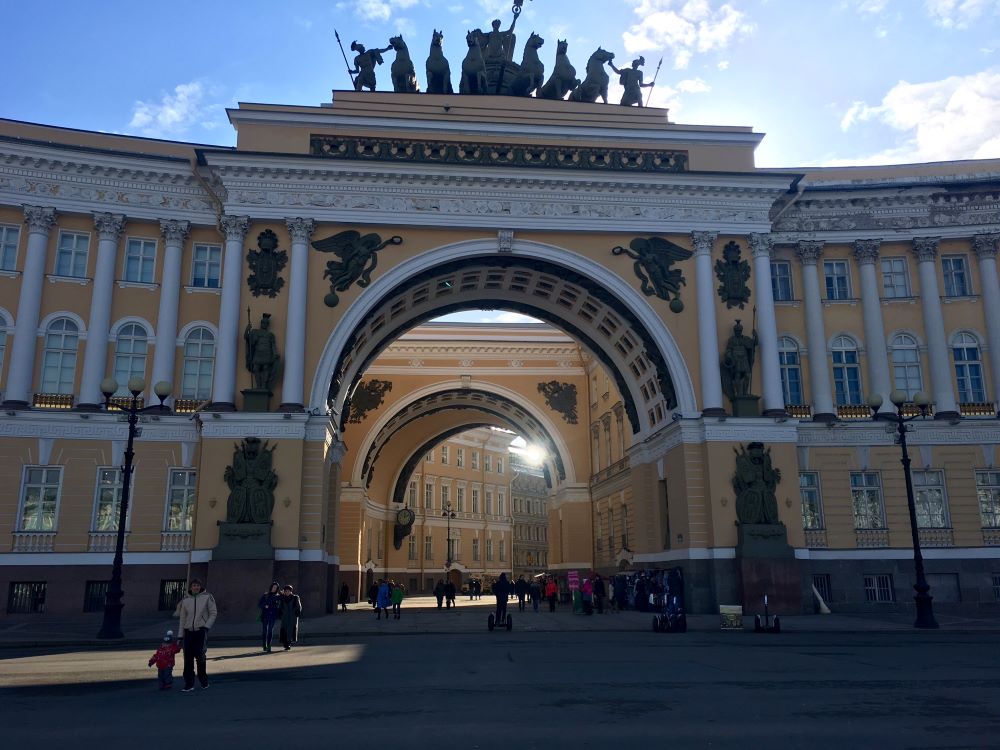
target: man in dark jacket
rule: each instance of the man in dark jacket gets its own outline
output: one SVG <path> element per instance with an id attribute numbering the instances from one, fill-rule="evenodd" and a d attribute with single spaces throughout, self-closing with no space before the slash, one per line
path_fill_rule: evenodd
<path id="1" fill-rule="evenodd" d="M 456 588 L 454 582 L 448 580 L 444 586 L 444 590 L 446 602 L 446 608 L 450 608 L 456 606 Z"/>
<path id="2" fill-rule="evenodd" d="M 604 603 L 606 595 L 606 587 L 603 579 L 599 574 L 595 574 L 593 582 L 593 596 L 597 611 L 600 615 L 604 613 Z"/>
<path id="3" fill-rule="evenodd" d="M 498 625 L 502 623 L 506 622 L 507 603 L 511 588 L 510 584 L 505 573 L 501 573 L 501 575 L 493 585 L 492 590 L 496 598 L 496 621 Z"/>
<path id="4" fill-rule="evenodd" d="M 514 586 L 514 592 L 517 598 L 519 611 L 521 612 L 525 611 L 525 601 L 528 591 L 528 584 L 525 580 L 523 575 L 520 575 Z"/>

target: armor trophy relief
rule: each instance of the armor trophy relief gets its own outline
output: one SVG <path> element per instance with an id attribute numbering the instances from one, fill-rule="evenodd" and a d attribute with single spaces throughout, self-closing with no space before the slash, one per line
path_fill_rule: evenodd
<path id="1" fill-rule="evenodd" d="M 270 538 L 272 525 L 271 517 L 275 503 L 274 491 L 278 483 L 278 477 L 273 467 L 273 455 L 275 448 L 255 437 L 249 437 L 234 447 L 232 463 L 225 469 L 224 478 L 230 490 L 226 506 L 226 521 L 219 521 L 219 542 L 213 553 L 213 560 L 273 560 L 274 553 Z"/>

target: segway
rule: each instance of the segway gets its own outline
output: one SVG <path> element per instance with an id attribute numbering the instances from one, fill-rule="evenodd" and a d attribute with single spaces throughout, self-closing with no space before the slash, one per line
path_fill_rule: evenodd
<path id="1" fill-rule="evenodd" d="M 490 632 L 494 631 L 498 625 L 495 612 L 491 611 L 488 616 L 487 626 Z M 507 613 L 505 621 L 498 623 L 501 625 L 505 625 L 506 631 L 511 631 L 513 622 L 511 613 Z"/>
<path id="2" fill-rule="evenodd" d="M 672 596 L 660 615 L 655 615 L 652 622 L 653 632 L 673 632 L 684 633 L 687 629 L 686 617 L 682 609 L 679 604 L 677 596 Z"/>

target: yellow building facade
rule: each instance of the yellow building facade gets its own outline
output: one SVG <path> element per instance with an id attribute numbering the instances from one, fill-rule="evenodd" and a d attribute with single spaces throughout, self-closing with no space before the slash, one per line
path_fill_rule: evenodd
<path id="1" fill-rule="evenodd" d="M 153 383 L 170 382 L 169 410 L 145 411 L 138 440 L 125 554 L 126 612 L 167 610 L 190 574 L 206 578 L 230 617 L 244 617 L 275 576 L 329 609 L 343 580 L 355 594 L 371 576 L 397 575 L 420 588 L 448 572 L 440 489 L 472 491 L 473 481 L 423 457 L 473 449 L 468 430 L 508 429 L 543 450 L 548 571 L 682 567 L 691 611 L 751 600 L 760 585 L 782 586 L 793 610 L 812 610 L 813 588 L 840 611 L 907 606 L 912 578 L 910 527 L 898 446 L 865 405 L 868 395 L 927 392 L 934 408 L 909 432 L 918 519 L 932 591 L 939 605 L 992 610 L 1000 595 L 1000 481 L 996 403 L 1000 386 L 1000 281 L 996 269 L 998 161 L 799 171 L 755 169 L 752 152 L 763 136 L 749 128 L 675 125 L 663 110 L 486 97 L 337 92 L 329 106 L 241 105 L 228 113 L 239 137 L 234 148 L 167 142 L 3 121 L 0 125 L 0 392 L 0 583 L 9 616 L 74 613 L 99 608 L 115 542 L 126 424 L 103 407 L 102 380 L 145 378 L 144 404 L 157 404 Z M 267 444 L 276 476 L 268 558 L 224 559 L 218 550 L 230 495 L 224 471 L 248 437 Z M 734 450 L 761 441 L 781 474 L 775 497 L 791 554 L 774 572 L 747 565 L 737 523 Z M 760 416 L 736 416 L 724 394 L 725 354 L 737 320 L 756 336 L 749 386 Z M 254 384 L 245 363 L 248 310 L 253 328 L 268 314 L 283 363 L 269 403 L 251 402 Z M 461 534 L 450 569 L 472 576 L 473 539 L 494 540 L 513 555 L 509 476 L 506 514 L 452 521 Z M 519 311 L 548 325 L 520 330 L 422 326 L 446 313 L 477 309 Z M 397 551 L 394 542 L 401 508 L 416 513 Z M 433 476 L 434 508 L 421 508 L 421 484 Z M 254 265 L 273 251 L 284 254 L 285 264 Z M 505 457 L 506 446 L 477 449 Z"/>

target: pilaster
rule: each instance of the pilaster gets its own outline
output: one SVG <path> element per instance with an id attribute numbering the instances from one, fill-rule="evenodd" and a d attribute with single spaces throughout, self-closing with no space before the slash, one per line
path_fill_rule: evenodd
<path id="1" fill-rule="evenodd" d="M 781 382 L 776 321 L 770 265 L 770 255 L 773 244 L 772 235 L 753 233 L 748 236 L 753 260 L 754 286 L 756 294 L 758 317 L 757 330 L 760 344 L 761 366 L 763 386 L 763 415 L 769 417 L 784 417 L 786 413 Z"/>
<path id="2" fill-rule="evenodd" d="M 888 356 L 876 266 L 878 260 L 881 240 L 859 240 L 854 243 L 854 255 L 859 267 L 863 321 L 868 378 L 868 387 L 865 395 L 874 394 L 880 395 L 883 403 L 879 411 L 893 411 L 890 395 L 892 388 L 888 362 Z"/>
<path id="3" fill-rule="evenodd" d="M 988 234 L 973 237 L 973 247 L 978 260 L 986 326 L 990 371 L 991 395 L 994 400 L 1000 399 L 1000 281 L 998 281 L 997 262 L 998 244 L 1000 244 L 1000 234 Z"/>
<path id="4" fill-rule="evenodd" d="M 219 319 L 219 340 L 217 344 L 213 383 L 212 402 L 208 408 L 214 411 L 235 411 L 236 366 L 237 344 L 239 337 L 240 299 L 242 284 L 243 243 L 249 227 L 249 216 L 225 216 L 220 217 L 219 228 L 225 239 Z"/>
<path id="5" fill-rule="evenodd" d="M 696 293 L 698 314 L 699 352 L 701 382 L 702 416 L 721 416 L 725 415 L 721 382 L 714 285 L 711 253 L 713 245 L 718 235 L 714 232 L 702 231 L 694 231 L 691 235 L 696 267 Z"/>
<path id="6" fill-rule="evenodd" d="M 308 243 L 316 224 L 310 219 L 290 218 L 285 220 L 292 240 L 288 299 L 284 373 L 280 411 L 302 411 L 304 402 L 305 332 L 306 328 L 308 277 Z"/>
<path id="7" fill-rule="evenodd" d="M 810 386 L 813 421 L 831 422 L 837 418 L 833 402 L 830 374 L 827 358 L 827 346 L 824 322 L 819 278 L 818 263 L 822 253 L 823 243 L 803 241 L 798 243 L 796 252 L 802 267 L 804 309 L 809 359 Z"/>
<path id="8" fill-rule="evenodd" d="M 176 342 L 178 313 L 182 268 L 182 254 L 183 244 L 189 234 L 190 222 L 170 219 L 160 221 L 161 232 L 164 238 L 165 245 L 159 304 L 156 325 L 156 339 L 150 387 L 161 381 L 173 382 L 175 373 Z M 172 396 L 166 403 L 172 402 Z"/>
<path id="9" fill-rule="evenodd" d="M 952 381 L 949 353 L 945 333 L 937 276 L 936 261 L 940 237 L 923 237 L 913 239 L 913 251 L 918 260 L 918 271 L 920 282 L 920 297 L 924 320 L 924 329 L 927 340 L 931 387 L 936 419 L 958 419 L 960 415 Z"/>

